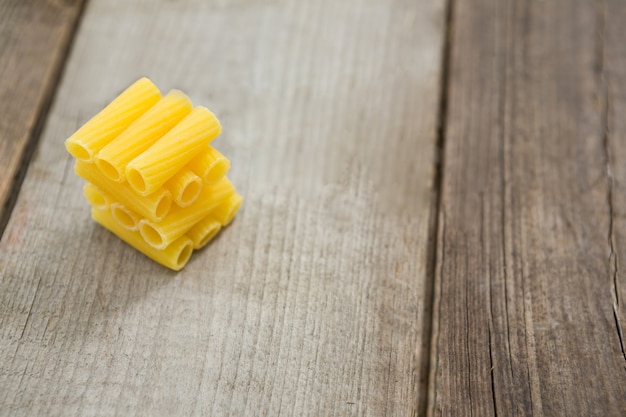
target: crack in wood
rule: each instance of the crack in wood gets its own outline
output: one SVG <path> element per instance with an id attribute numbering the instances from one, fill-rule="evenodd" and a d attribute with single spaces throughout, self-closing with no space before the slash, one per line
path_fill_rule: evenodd
<path id="1" fill-rule="evenodd" d="M 502 263 L 505 314 L 507 347 L 509 366 L 512 370 L 512 356 L 511 347 L 509 297 L 509 275 L 507 257 L 507 221 L 508 221 L 506 209 L 507 205 L 507 178 L 508 174 L 507 169 L 507 161 L 506 148 L 508 135 L 507 116 L 507 98 L 508 94 L 507 77 L 508 55 L 506 53 L 500 61 L 498 75 L 501 94 L 498 95 L 497 113 L 499 137 L 503 138 L 500 143 L 499 156 L 499 160 L 501 172 L 500 179 L 500 216 Z M 515 39 L 510 35 L 508 26 L 505 25 L 503 40 L 505 47 L 513 49 L 515 45 Z M 504 10 L 505 15 L 509 13 L 509 10 Z"/>
<path id="2" fill-rule="evenodd" d="M 441 315 L 441 298 L 443 282 L 440 278 L 438 282 L 434 281 L 433 290 L 433 313 L 437 310 L 436 321 L 434 320 L 435 316 L 433 314 L 433 327 L 431 333 L 432 338 L 429 359 L 430 366 L 428 383 L 424 385 L 428 388 L 428 394 L 426 405 L 426 413 L 421 415 L 433 416 L 436 410 L 437 398 L 436 379 L 439 366 L 438 348 L 440 341 Z M 445 210 L 441 209 L 438 213 L 438 219 L 437 223 L 438 227 L 437 234 L 438 238 L 436 243 L 437 247 L 436 250 L 438 262 L 435 263 L 435 273 L 437 277 L 441 277 L 445 260 L 445 251 L 442 236 L 446 235 L 446 221 Z M 439 284 L 438 289 L 436 284 Z"/>
<path id="3" fill-rule="evenodd" d="M 608 259 L 611 281 L 611 292 L 613 296 L 613 313 L 622 356 L 626 362 L 626 351 L 620 317 L 618 308 L 620 304 L 618 285 L 619 260 L 614 229 L 615 225 L 614 194 L 615 181 L 611 168 L 612 164 L 610 140 L 611 134 L 611 121 L 612 107 L 610 89 L 610 80 L 605 67 L 605 53 L 604 42 L 606 30 L 606 0 L 599 0 L 597 4 L 597 15 L 598 29 L 596 33 L 596 72 L 602 100 L 601 107 L 602 136 L 605 161 L 605 169 L 607 184 L 607 202 L 609 214 L 609 224 L 607 237 L 609 245 L 609 255 Z"/>
<path id="4" fill-rule="evenodd" d="M 619 298 L 618 281 L 619 261 L 616 247 L 614 231 L 614 179 L 611 170 L 610 145 L 609 118 L 610 108 L 610 95 L 608 91 L 608 80 L 603 87 L 604 98 L 603 113 L 604 145 L 606 165 L 607 187 L 607 201 L 609 213 L 609 224 L 608 239 L 610 250 L 608 261 L 612 283 L 611 291 L 613 296 L 613 312 L 622 355 L 626 362 L 626 350 L 624 342 L 624 338 L 618 309 L 620 302 Z"/>
<path id="5" fill-rule="evenodd" d="M 609 126 L 610 120 L 610 96 L 608 86 L 608 78 L 604 74 L 606 81 L 603 87 L 604 97 L 603 115 L 604 145 L 606 165 L 606 173 L 608 185 L 607 188 L 607 201 L 609 212 L 609 223 L 608 240 L 610 249 L 609 258 L 609 263 L 610 273 L 612 280 L 612 286 L 611 290 L 613 297 L 613 312 L 622 355 L 626 362 L 626 351 L 621 323 L 618 308 L 620 304 L 618 285 L 618 278 L 619 264 L 618 253 L 616 249 L 614 230 L 614 179 L 611 171 L 610 138 Z"/>
<path id="6" fill-rule="evenodd" d="M 492 330 L 490 324 L 489 329 L 489 334 L 488 332 L 489 337 L 488 341 L 489 345 L 489 351 L 490 371 L 491 387 L 492 395 L 492 399 L 494 410 L 494 416 L 498 415 L 495 384 L 494 371 L 493 351 L 492 348 Z"/>
<path id="7" fill-rule="evenodd" d="M 423 326 L 422 361 L 419 380 L 421 384 L 414 415 L 426 415 L 430 412 L 429 393 L 434 384 L 434 378 L 436 374 L 436 358 L 433 372 L 433 361 L 431 357 L 431 352 L 436 351 L 438 342 L 433 340 L 434 332 L 434 307 L 435 301 L 437 268 L 439 257 L 443 258 L 443 253 L 439 249 L 440 237 L 444 236 L 439 230 L 444 220 L 440 219 L 443 206 L 442 201 L 442 194 L 444 154 L 448 107 L 453 26 L 453 18 L 454 0 L 448 0 L 445 5 L 444 18 L 444 34 L 442 46 L 440 79 L 437 141 L 435 146 L 432 201 L 431 218 L 429 222 L 429 234 L 427 269 L 427 275 L 425 281 L 425 294 L 429 295 L 425 299 Z M 436 389 L 435 395 L 432 399 L 433 406 L 436 402 Z M 438 274 L 441 278 L 441 270 Z"/>
<path id="8" fill-rule="evenodd" d="M 465 318 L 466 322 L 465 331 L 465 346 L 466 352 L 465 352 L 467 363 L 467 390 L 469 402 L 470 417 L 474 417 L 474 403 L 472 395 L 472 379 L 473 371 L 471 354 L 470 337 L 471 327 L 470 325 L 469 308 L 465 308 Z M 470 280 L 466 280 L 465 284 L 465 295 L 466 299 L 464 305 L 468 306 L 470 297 Z M 468 258 L 466 256 L 466 270 L 470 271 Z"/>
<path id="9" fill-rule="evenodd" d="M 497 416 L 498 414 L 495 384 L 495 377 L 494 373 L 495 365 L 493 355 L 493 347 L 492 336 L 494 324 L 493 299 L 492 294 L 493 282 L 493 278 L 490 267 L 487 269 L 488 281 L 489 312 L 488 321 L 488 344 L 489 356 L 492 402 L 493 403 L 494 415 Z M 485 246 L 483 233 L 485 225 L 484 197 L 484 193 L 480 192 L 480 235 L 479 237 L 482 250 L 480 254 L 484 254 L 484 250 Z M 481 263 L 484 263 L 484 259 L 481 259 Z"/>

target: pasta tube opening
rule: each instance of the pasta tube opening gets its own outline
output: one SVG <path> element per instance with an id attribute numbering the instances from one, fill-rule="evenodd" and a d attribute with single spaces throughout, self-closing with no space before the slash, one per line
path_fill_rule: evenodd
<path id="1" fill-rule="evenodd" d="M 200 192 L 201 188 L 201 183 L 198 181 L 194 181 L 188 183 L 183 190 L 178 202 L 181 207 L 187 206 L 194 202 Z"/>
<path id="2" fill-rule="evenodd" d="M 113 181 L 119 182 L 123 179 L 121 171 L 117 169 L 114 165 L 103 159 L 97 158 L 95 162 L 98 169 L 107 177 Z"/>
<path id="3" fill-rule="evenodd" d="M 196 201 L 202 189 L 202 179 L 192 171 L 186 168 L 184 168 L 165 184 L 165 186 L 171 193 L 176 203 L 181 207 L 187 207 Z"/>
<path id="4" fill-rule="evenodd" d="M 194 245 L 194 249 L 199 249 L 204 246 L 215 237 L 221 228 L 221 223 L 213 218 L 212 216 L 207 216 L 195 225 L 187 232 L 187 236 L 193 241 Z"/>
<path id="5" fill-rule="evenodd" d="M 187 263 L 191 256 L 193 251 L 193 247 L 191 242 L 186 242 L 186 243 L 180 250 L 180 252 L 177 258 L 177 268 L 179 269 L 181 268 Z"/>
<path id="6" fill-rule="evenodd" d="M 164 242 L 164 238 L 158 230 L 154 227 L 148 223 L 142 220 L 139 225 L 139 230 L 141 234 L 147 243 L 153 247 L 157 249 L 161 249 L 165 246 Z"/>
<path id="7" fill-rule="evenodd" d="M 189 162 L 188 167 L 198 174 L 207 184 L 211 184 L 226 176 L 230 168 L 230 161 L 216 149 L 209 145 L 206 150 L 202 151 L 199 155 Z"/>
<path id="8" fill-rule="evenodd" d="M 108 199 L 101 190 L 92 184 L 90 183 L 86 183 L 83 189 L 84 195 L 87 200 L 89 204 L 98 209 L 106 209 L 109 205 Z"/>
<path id="9" fill-rule="evenodd" d="M 129 167 L 126 171 L 127 179 L 130 185 L 140 194 L 145 194 L 146 190 L 146 183 L 140 171 L 135 168 Z"/>
<path id="10" fill-rule="evenodd" d="M 111 206 L 112 215 L 115 220 L 123 227 L 129 230 L 133 231 L 137 230 L 139 220 L 138 216 L 119 203 L 113 203 Z"/>
<path id="11" fill-rule="evenodd" d="M 66 147 L 69 153 L 75 158 L 79 160 L 85 161 L 89 161 L 92 157 L 91 153 L 86 146 L 76 141 L 66 143 Z"/>

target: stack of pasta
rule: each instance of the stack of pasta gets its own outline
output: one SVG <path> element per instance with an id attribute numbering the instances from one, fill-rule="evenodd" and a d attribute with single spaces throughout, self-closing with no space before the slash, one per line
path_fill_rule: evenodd
<path id="1" fill-rule="evenodd" d="M 242 199 L 226 176 L 230 166 L 230 161 L 209 144 L 221 133 L 221 125 L 213 113 L 201 105 L 194 108 L 188 96 L 174 89 L 164 96 L 148 78 L 142 78 L 129 87 L 65 141 L 66 150 L 76 159 L 75 173 L 87 181 L 84 190 L 85 197 L 91 205 L 93 219 L 123 240 L 155 261 L 174 270 L 180 270 L 188 261 L 193 251 L 206 245 L 222 228 L 230 223 L 242 203 Z"/>

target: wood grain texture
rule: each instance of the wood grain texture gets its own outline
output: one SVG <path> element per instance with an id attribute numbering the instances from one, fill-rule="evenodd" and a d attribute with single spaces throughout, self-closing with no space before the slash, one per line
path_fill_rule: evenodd
<path id="1" fill-rule="evenodd" d="M 607 171 L 609 179 L 609 199 L 611 219 L 609 234 L 611 253 L 609 266 L 612 276 L 612 287 L 615 324 L 620 343 L 620 349 L 624 360 L 623 364 L 626 372 L 626 283 L 623 271 L 619 271 L 626 257 L 626 224 L 624 220 L 626 215 L 626 67 L 626 48 L 623 41 L 623 28 L 626 21 L 626 6 L 625 2 L 611 0 L 599 3 L 599 16 L 601 40 L 599 46 L 602 61 L 601 70 L 603 89 L 603 100 L 605 119 L 605 140 Z"/>
<path id="2" fill-rule="evenodd" d="M 29 150 L 41 132 L 41 127 L 51 100 L 66 53 L 83 4 L 84 0 L 56 1 L 39 1 L 5 0 L 0 3 L 0 215 L 0 236 L 6 223 L 13 197 L 14 184 L 19 188 L 19 183 L 23 177 L 22 162 L 28 158 Z"/>
<path id="3" fill-rule="evenodd" d="M 614 64 L 615 78 L 624 81 L 624 49 L 621 35 L 626 21 L 623 2 L 609 2 L 614 11 L 605 12 L 603 2 L 531 1 L 484 1 L 455 2 L 438 245 L 438 263 L 435 288 L 430 415 L 563 415 L 610 416 L 626 415 L 626 364 L 614 318 L 615 258 L 610 241 L 612 235 L 620 248 L 624 227 L 611 200 L 610 177 L 607 170 L 604 61 L 620 60 Z M 619 125 L 620 139 L 609 130 L 609 143 L 615 143 L 613 167 L 623 163 L 623 126 Z M 616 184 L 626 179 L 623 167 L 615 175 Z M 612 35 L 605 40 L 605 20 L 610 23 Z M 619 189 L 613 189 L 614 199 L 623 198 Z"/>
<path id="4" fill-rule="evenodd" d="M 408 415 L 415 412 L 419 399 L 428 236 L 432 204 L 440 61 L 443 36 L 442 0 L 348 1 L 164 1 L 92 0 L 88 4 L 80 31 L 42 138 L 0 246 L 0 415 L 311 415 Z M 179 88 L 219 115 L 225 131 L 213 144 L 232 160 L 232 181 L 247 199 L 238 217 L 208 248 L 196 253 L 182 273 L 167 272 L 93 223 L 62 141 L 140 75 L 149 75 L 162 89 Z"/>

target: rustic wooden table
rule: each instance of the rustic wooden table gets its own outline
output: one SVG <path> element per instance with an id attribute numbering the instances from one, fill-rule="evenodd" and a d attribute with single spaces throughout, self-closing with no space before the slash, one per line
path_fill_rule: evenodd
<path id="1" fill-rule="evenodd" d="M 3 0 L 0 4 L 0 324 L 0 416 L 65 415 L 329 416 L 498 415 L 625 416 L 626 412 L 626 284 L 621 265 L 626 256 L 626 7 L 624 0 L 476 0 L 344 0 L 88 0 Z M 158 266 L 92 222 L 63 140 L 134 80 L 147 74 L 164 90 L 177 87 L 216 112 L 225 127 L 218 146 L 233 161 L 232 180 L 247 198 L 237 220 L 178 274 Z"/>

